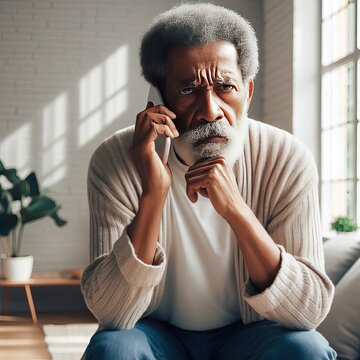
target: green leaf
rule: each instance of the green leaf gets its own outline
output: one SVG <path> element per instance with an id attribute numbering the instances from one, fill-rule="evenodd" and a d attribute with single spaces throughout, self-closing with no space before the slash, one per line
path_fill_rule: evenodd
<path id="1" fill-rule="evenodd" d="M 20 182 L 16 184 L 10 189 L 9 190 L 14 200 L 14 201 L 19 200 L 23 197 L 30 196 L 34 196 L 39 195 L 39 189 L 38 182 L 34 171 L 27 176 L 25 180 L 21 180 Z"/>
<path id="2" fill-rule="evenodd" d="M 14 201 L 20 200 L 22 197 L 27 195 L 29 191 L 28 188 L 28 183 L 24 181 L 20 181 L 19 183 L 15 184 L 12 188 L 8 190 L 11 194 Z"/>
<path id="3" fill-rule="evenodd" d="M 39 186 L 37 178 L 35 172 L 31 172 L 25 179 L 25 180 L 29 185 L 29 193 L 28 195 L 32 197 L 39 195 L 40 195 Z"/>
<path id="4" fill-rule="evenodd" d="M 60 227 L 65 225 L 66 223 L 67 225 L 67 221 L 59 217 L 58 213 L 57 212 L 57 211 L 49 216 L 55 221 L 56 225 Z"/>
<path id="5" fill-rule="evenodd" d="M 2 162 L 0 160 L 0 175 L 4 175 L 8 180 L 8 181 L 14 185 L 22 181 L 21 180 L 17 175 L 17 173 L 16 169 L 12 168 L 6 169 Z"/>
<path id="6" fill-rule="evenodd" d="M 39 195 L 34 197 L 28 206 L 20 211 L 22 224 L 25 224 L 37 220 L 46 216 L 52 216 L 57 212 L 60 207 L 53 199 L 44 195 Z"/>
<path id="7" fill-rule="evenodd" d="M 10 234 L 11 230 L 15 228 L 16 227 L 18 222 L 18 218 L 16 215 L 12 214 L 0 214 L 0 235 L 3 236 L 7 236 Z"/>
<path id="8" fill-rule="evenodd" d="M 43 195 L 38 196 L 34 197 L 28 206 L 20 211 L 22 223 L 25 224 L 32 221 L 42 218 L 49 215 L 56 206 L 55 201 Z"/>

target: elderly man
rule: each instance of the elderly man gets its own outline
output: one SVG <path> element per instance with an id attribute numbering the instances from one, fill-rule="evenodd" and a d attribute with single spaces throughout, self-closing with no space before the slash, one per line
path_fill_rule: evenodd
<path id="1" fill-rule="evenodd" d="M 209 4 L 181 5 L 162 14 L 155 20 L 143 38 L 140 54 L 143 73 L 146 79 L 160 90 L 165 105 L 149 104 L 137 117 L 135 126 L 117 132 L 103 142 L 95 152 L 90 162 L 88 184 L 90 211 L 91 263 L 84 272 L 82 289 L 87 305 L 99 321 L 99 331 L 93 336 L 85 354 L 87 359 L 194 359 L 236 360 L 247 359 L 317 359 L 333 359 L 337 356 L 322 336 L 315 331 L 303 331 L 316 328 L 329 311 L 333 295 L 333 286 L 324 272 L 319 217 L 316 168 L 307 150 L 291 134 L 247 118 L 247 111 L 252 97 L 258 64 L 257 42 L 253 30 L 247 21 L 232 11 Z M 172 144 L 168 162 L 164 165 L 155 149 L 155 140 L 162 135 L 172 138 Z"/>

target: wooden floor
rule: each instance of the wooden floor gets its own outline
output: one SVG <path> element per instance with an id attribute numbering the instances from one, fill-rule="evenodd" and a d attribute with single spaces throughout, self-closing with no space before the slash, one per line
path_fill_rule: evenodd
<path id="1" fill-rule="evenodd" d="M 77 314 L 72 313 L 70 314 L 38 314 L 39 323 L 35 325 L 28 319 L 12 321 L 5 321 L 0 319 L 0 359 L 8 360 L 51 360 L 51 359 L 44 341 L 44 335 L 42 329 L 42 324 L 59 324 L 86 323 L 95 322 L 94 318 L 89 313 Z"/>

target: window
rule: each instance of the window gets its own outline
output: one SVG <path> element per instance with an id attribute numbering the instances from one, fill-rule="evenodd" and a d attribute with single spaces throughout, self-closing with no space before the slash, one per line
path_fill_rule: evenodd
<path id="1" fill-rule="evenodd" d="M 360 55 L 360 0 L 322 0 L 322 23 L 321 106 L 321 204 L 323 227 L 329 229 L 331 221 L 337 216 L 348 216 L 360 224 L 360 187 L 359 183 L 360 173 L 360 127 L 359 123 L 360 105 Z"/>

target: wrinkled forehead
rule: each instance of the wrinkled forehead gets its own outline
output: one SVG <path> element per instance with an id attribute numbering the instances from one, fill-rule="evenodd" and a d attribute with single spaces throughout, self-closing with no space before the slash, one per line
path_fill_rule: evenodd
<path id="1" fill-rule="evenodd" d="M 209 43 L 201 47 L 177 47 L 172 50 L 169 56 L 168 61 L 169 70 L 168 75 L 172 81 L 190 82 L 194 81 L 198 83 L 201 79 L 211 81 L 218 79 L 226 80 L 226 78 L 235 77 L 241 77 L 241 73 L 238 61 L 238 55 L 236 49 L 232 43 L 224 41 Z"/>

